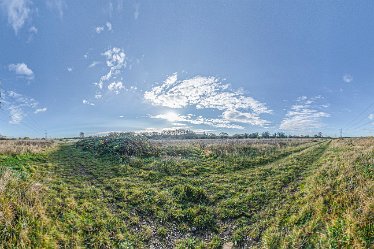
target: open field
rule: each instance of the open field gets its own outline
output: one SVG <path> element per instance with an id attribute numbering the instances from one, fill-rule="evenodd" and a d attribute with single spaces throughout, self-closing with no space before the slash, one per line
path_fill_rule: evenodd
<path id="1" fill-rule="evenodd" d="M 44 144 L 41 149 L 24 149 L 25 144 L 13 144 L 8 151 L 4 142 L 0 140 L 0 248 L 223 248 L 371 248 L 374 242 L 374 180 L 374 138 L 329 140 L 319 139 L 297 140 L 233 140 L 224 142 L 194 141 L 149 141 L 141 139 L 116 137 L 86 139 L 77 143 Z"/>

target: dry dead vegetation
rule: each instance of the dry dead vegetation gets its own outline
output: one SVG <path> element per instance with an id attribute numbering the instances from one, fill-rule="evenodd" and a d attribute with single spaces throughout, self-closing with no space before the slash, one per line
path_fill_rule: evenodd
<path id="1" fill-rule="evenodd" d="M 43 152 L 47 149 L 54 145 L 54 142 L 50 140 L 0 140 L 0 154 L 6 155 L 15 154 L 35 153 L 39 153 Z"/>

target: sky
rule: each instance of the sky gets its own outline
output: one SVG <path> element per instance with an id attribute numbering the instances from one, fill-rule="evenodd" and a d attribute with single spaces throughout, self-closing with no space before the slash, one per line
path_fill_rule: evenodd
<path id="1" fill-rule="evenodd" d="M 162 0 L 158 1 L 38 0 L 0 0 L 0 87 L 1 91 L 0 134 L 13 137 L 43 137 L 46 133 L 51 137 L 78 136 L 81 131 L 88 135 L 101 134 L 112 131 L 156 131 L 179 128 L 219 133 L 224 132 L 231 134 L 269 131 L 312 135 L 321 132 L 325 135 L 339 136 L 341 128 L 344 136 L 365 136 L 374 134 L 374 1 L 368 1 L 198 1 Z"/>

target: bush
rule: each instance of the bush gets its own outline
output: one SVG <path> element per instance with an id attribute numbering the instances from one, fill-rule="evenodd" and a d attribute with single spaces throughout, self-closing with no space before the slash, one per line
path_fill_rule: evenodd
<path id="1" fill-rule="evenodd" d="M 106 156 L 112 156 L 117 158 L 121 158 L 135 156 L 145 157 L 158 155 L 158 149 L 154 146 L 143 136 L 130 133 L 115 133 L 107 136 L 99 137 L 91 137 L 85 138 L 76 143 L 76 146 L 82 149 L 99 155 Z"/>

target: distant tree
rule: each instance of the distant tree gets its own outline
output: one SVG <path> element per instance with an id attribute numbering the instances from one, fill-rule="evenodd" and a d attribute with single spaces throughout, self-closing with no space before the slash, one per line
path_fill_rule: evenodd
<path id="1" fill-rule="evenodd" d="M 270 138 L 270 134 L 267 130 L 265 133 L 264 131 L 261 135 L 262 138 Z"/>
<path id="2" fill-rule="evenodd" d="M 231 137 L 233 138 L 238 139 L 242 139 L 247 137 L 245 135 L 247 134 L 236 134 Z"/>
<path id="3" fill-rule="evenodd" d="M 80 138 L 84 138 L 85 134 L 84 136 L 84 132 L 80 132 L 79 136 Z"/>
<path id="4" fill-rule="evenodd" d="M 228 138 L 229 134 L 228 136 L 228 133 L 224 132 L 222 132 L 218 135 L 222 138 Z"/>
<path id="5" fill-rule="evenodd" d="M 217 135 L 213 133 L 209 133 L 208 136 L 208 137 L 213 139 L 218 137 L 217 136 Z"/>
<path id="6" fill-rule="evenodd" d="M 252 133 L 247 136 L 250 138 L 259 138 L 259 133 L 257 132 L 253 133 Z"/>
<path id="7" fill-rule="evenodd" d="M 278 132 L 277 135 L 278 138 L 286 138 L 287 137 L 285 133 L 283 132 Z"/>

